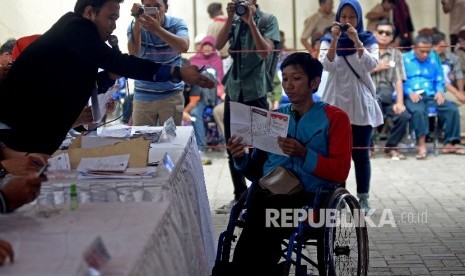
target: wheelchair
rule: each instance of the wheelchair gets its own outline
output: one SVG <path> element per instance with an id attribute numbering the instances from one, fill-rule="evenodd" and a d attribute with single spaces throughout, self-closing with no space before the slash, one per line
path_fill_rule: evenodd
<path id="1" fill-rule="evenodd" d="M 281 261 L 279 265 L 283 267 L 275 275 L 315 275 L 315 269 L 321 275 L 327 276 L 340 275 L 368 275 L 368 268 L 369 254 L 367 229 L 364 223 L 364 216 L 357 199 L 344 188 L 334 185 L 320 186 L 315 194 L 313 202 L 307 206 L 303 206 L 303 212 L 311 214 L 307 219 L 299 219 L 298 227 L 290 237 L 282 241 Z M 217 253 L 214 267 L 226 267 L 232 260 L 231 252 L 247 216 L 247 204 L 254 189 L 258 189 L 258 184 L 252 183 L 249 189 L 232 209 L 227 228 L 219 237 Z M 324 223 L 319 227 L 313 227 L 308 219 L 318 222 L 323 211 L 326 211 Z M 212 275 L 224 275 L 221 269 L 214 270 Z"/>

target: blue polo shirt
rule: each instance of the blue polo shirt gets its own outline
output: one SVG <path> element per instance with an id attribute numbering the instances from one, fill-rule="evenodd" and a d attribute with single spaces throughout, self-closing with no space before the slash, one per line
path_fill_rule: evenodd
<path id="1" fill-rule="evenodd" d="M 403 58 L 406 76 L 406 80 L 404 83 L 404 94 L 408 96 L 409 94 L 419 90 L 425 90 L 423 95 L 433 97 L 438 92 L 444 92 L 444 78 L 442 69 L 442 65 L 439 58 L 434 55 L 438 55 L 433 51 L 431 51 L 427 59 L 422 63 L 415 55 L 413 50 L 403 54 Z"/>
<path id="2" fill-rule="evenodd" d="M 141 33 L 141 52 L 139 57 L 166 65 L 175 66 L 181 66 L 181 54 L 158 37 L 142 28 Z M 163 99 L 168 97 L 177 91 L 184 89 L 184 82 L 177 83 L 173 83 L 169 81 L 163 82 L 155 82 L 135 80 L 134 99 L 140 101 L 154 101 Z M 186 23 L 181 19 L 165 15 L 163 28 L 178 36 L 189 38 L 188 29 Z M 129 25 L 127 33 L 128 40 L 131 40 L 133 36 L 132 28 L 135 23 L 133 22 Z"/>

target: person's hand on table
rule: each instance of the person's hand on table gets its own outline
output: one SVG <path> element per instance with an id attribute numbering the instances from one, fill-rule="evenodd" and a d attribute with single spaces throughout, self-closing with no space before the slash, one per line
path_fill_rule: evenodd
<path id="1" fill-rule="evenodd" d="M 0 266 L 3 266 L 6 260 L 9 258 L 11 263 L 15 262 L 14 261 L 14 253 L 11 244 L 3 240 L 0 240 Z"/>
<path id="2" fill-rule="evenodd" d="M 40 193 L 41 183 L 48 179 L 44 176 L 40 177 L 34 174 L 29 176 L 17 177 L 11 178 L 2 188 L 1 190 L 5 199 L 7 203 L 7 211 L 13 211 L 25 204 L 29 203 L 35 200 Z"/>
<path id="3" fill-rule="evenodd" d="M 48 155 L 37 153 L 31 153 L 26 156 L 16 158 L 6 159 L 1 161 L 2 166 L 6 169 L 7 173 L 10 173 L 14 175 L 26 175 L 36 173 L 41 169 L 41 167 L 47 164 Z"/>

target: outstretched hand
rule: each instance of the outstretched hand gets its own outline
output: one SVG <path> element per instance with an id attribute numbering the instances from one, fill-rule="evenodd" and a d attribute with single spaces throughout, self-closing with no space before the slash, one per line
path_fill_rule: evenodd
<path id="1" fill-rule="evenodd" d="M 181 67 L 180 68 L 180 72 L 182 80 L 193 85 L 197 85 L 204 88 L 212 88 L 215 86 L 215 82 L 206 76 L 201 74 L 198 67 L 194 65 L 189 65 Z"/>

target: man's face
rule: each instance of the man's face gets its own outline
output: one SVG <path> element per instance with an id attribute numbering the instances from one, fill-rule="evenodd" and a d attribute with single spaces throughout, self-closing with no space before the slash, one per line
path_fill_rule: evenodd
<path id="1" fill-rule="evenodd" d="M 379 25 L 374 33 L 375 36 L 377 41 L 380 46 L 386 46 L 390 44 L 392 42 L 393 38 L 393 33 L 392 26 L 388 25 Z"/>
<path id="2" fill-rule="evenodd" d="M 329 14 L 333 11 L 333 0 L 328 0 L 323 4 L 322 3 L 321 7 L 324 13 Z"/>
<path id="3" fill-rule="evenodd" d="M 98 30 L 100 37 L 103 41 L 107 41 L 109 37 L 113 32 L 116 28 L 116 21 L 119 17 L 120 6 L 117 1 L 107 1 L 101 8 L 98 14 L 93 11 L 89 19 L 95 24 Z"/>
<path id="4" fill-rule="evenodd" d="M 12 56 L 10 52 L 5 52 L 1 54 L 0 55 L 0 66 L 6 68 L 7 68 L 9 63 L 12 62 Z"/>
<path id="5" fill-rule="evenodd" d="M 418 60 L 419 60 L 422 62 L 426 61 L 428 59 L 430 52 L 432 48 L 432 44 L 430 43 L 425 43 L 419 42 L 418 45 L 416 45 L 414 49 L 414 53 Z"/>
<path id="6" fill-rule="evenodd" d="M 384 1 L 382 4 L 382 6 L 385 11 L 389 11 L 393 9 L 394 5 L 390 2 L 388 1 Z"/>
<path id="7" fill-rule="evenodd" d="M 439 54 L 440 54 L 440 55 L 445 53 L 448 46 L 446 42 L 446 41 L 443 40 L 438 43 L 438 44 L 433 47 L 435 51 Z"/>

